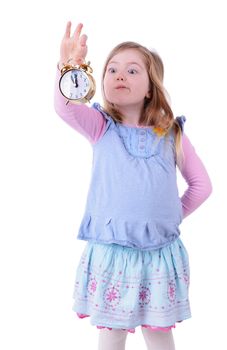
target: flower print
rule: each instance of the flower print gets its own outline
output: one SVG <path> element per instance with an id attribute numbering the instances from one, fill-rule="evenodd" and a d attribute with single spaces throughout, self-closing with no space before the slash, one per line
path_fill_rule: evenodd
<path id="1" fill-rule="evenodd" d="M 168 289 L 167 291 L 168 297 L 170 301 L 170 302 L 174 302 L 176 298 L 176 285 L 174 281 L 172 280 L 170 281 L 169 281 L 168 285 Z"/>
<path id="2" fill-rule="evenodd" d="M 121 297 L 119 291 L 119 289 L 113 286 L 108 288 L 104 291 L 104 301 L 107 306 L 115 307 L 119 304 Z"/>
<path id="3" fill-rule="evenodd" d="M 151 293 L 149 288 L 144 286 L 141 286 L 141 287 L 139 291 L 139 305 L 143 307 L 145 305 L 149 304 L 151 297 Z"/>
<path id="4" fill-rule="evenodd" d="M 88 284 L 88 293 L 93 296 L 95 294 L 97 287 L 97 282 L 95 278 L 96 277 L 90 277 Z"/>
<path id="5" fill-rule="evenodd" d="M 184 281 L 187 286 L 189 286 L 190 278 L 189 280 L 189 275 L 186 273 L 184 273 L 183 278 Z"/>
<path id="6" fill-rule="evenodd" d="M 115 300 L 117 298 L 117 294 L 115 290 L 113 288 L 107 295 L 107 300 L 111 302 Z"/>
<path id="7" fill-rule="evenodd" d="M 139 295 L 139 299 L 143 301 L 144 303 L 144 301 L 147 297 L 147 291 L 143 290 L 144 291 L 141 291 Z"/>

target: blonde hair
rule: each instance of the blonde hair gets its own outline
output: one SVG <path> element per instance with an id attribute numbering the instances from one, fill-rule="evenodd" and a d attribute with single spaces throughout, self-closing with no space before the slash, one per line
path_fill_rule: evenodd
<path id="1" fill-rule="evenodd" d="M 145 97 L 144 103 L 144 107 L 139 120 L 139 124 L 152 127 L 157 130 L 162 130 L 166 136 L 172 128 L 175 134 L 176 156 L 178 166 L 181 162 L 181 128 L 174 116 L 167 99 L 168 95 L 163 85 L 164 73 L 164 68 L 163 63 L 160 57 L 156 52 L 148 50 L 147 48 L 135 42 L 127 41 L 116 46 L 109 54 L 104 65 L 102 77 L 102 90 L 104 106 L 104 110 L 111 115 L 114 120 L 121 123 L 123 121 L 123 117 L 120 112 L 115 106 L 106 99 L 103 84 L 107 66 L 112 57 L 122 51 L 129 49 L 136 49 L 141 55 L 144 61 L 150 81 L 150 91 L 151 95 L 149 98 Z"/>

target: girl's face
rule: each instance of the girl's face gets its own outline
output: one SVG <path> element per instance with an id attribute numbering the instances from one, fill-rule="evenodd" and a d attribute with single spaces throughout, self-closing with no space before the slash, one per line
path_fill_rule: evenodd
<path id="1" fill-rule="evenodd" d="M 125 107 L 132 107 L 138 109 L 138 111 L 141 111 L 144 105 L 144 98 L 150 96 L 149 90 L 150 86 L 149 82 L 149 78 L 145 64 L 141 53 L 135 49 L 125 49 L 112 57 L 107 65 L 103 83 L 104 93 L 106 98 L 109 102 L 114 104 L 120 110 Z"/>

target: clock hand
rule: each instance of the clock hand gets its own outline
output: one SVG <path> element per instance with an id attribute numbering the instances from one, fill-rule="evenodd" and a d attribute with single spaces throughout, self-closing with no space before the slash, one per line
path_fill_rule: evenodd
<path id="1" fill-rule="evenodd" d="M 77 74 L 76 73 L 72 73 L 71 75 L 71 79 L 76 88 L 78 87 L 78 83 Z"/>

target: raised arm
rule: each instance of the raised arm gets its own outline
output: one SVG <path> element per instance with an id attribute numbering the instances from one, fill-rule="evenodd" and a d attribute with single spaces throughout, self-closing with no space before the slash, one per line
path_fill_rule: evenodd
<path id="1" fill-rule="evenodd" d="M 212 191 L 212 185 L 208 174 L 202 162 L 196 153 L 194 148 L 188 138 L 184 133 L 182 139 L 182 145 L 184 157 L 184 161 L 182 166 L 180 170 L 182 175 L 186 181 L 188 185 L 188 187 L 183 195 L 181 199 L 183 210 L 183 216 L 184 218 L 190 214 L 195 210 L 208 198 Z"/>
<path id="2" fill-rule="evenodd" d="M 56 113 L 67 123 L 77 131 L 87 138 L 92 143 L 97 142 L 104 132 L 106 125 L 106 120 L 100 112 L 83 104 L 77 105 L 70 102 L 66 105 L 67 100 L 62 95 L 59 89 L 60 69 L 66 64 L 72 64 L 76 65 L 84 62 L 87 52 L 87 37 L 85 34 L 81 35 L 81 31 L 83 26 L 82 24 L 78 24 L 72 36 L 70 35 L 71 29 L 71 22 L 67 22 L 66 30 L 61 43 L 60 50 L 60 59 L 58 64 L 58 68 L 56 76 L 54 103 Z"/>
<path id="3" fill-rule="evenodd" d="M 100 112 L 94 108 L 89 107 L 83 104 L 74 104 L 69 102 L 66 106 L 67 101 L 60 92 L 58 85 L 59 84 L 60 72 L 57 70 L 55 88 L 54 105 L 56 113 L 69 125 L 73 128 L 78 132 L 84 136 L 93 144 L 97 142 L 100 139 L 104 132 L 106 127 L 106 120 Z"/>

